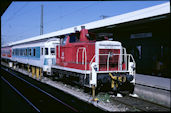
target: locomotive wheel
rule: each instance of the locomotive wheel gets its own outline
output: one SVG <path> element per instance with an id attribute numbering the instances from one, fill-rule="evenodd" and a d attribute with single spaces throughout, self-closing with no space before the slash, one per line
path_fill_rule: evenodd
<path id="1" fill-rule="evenodd" d="M 84 76 L 80 75 L 79 79 L 79 83 L 82 88 L 84 85 Z"/>
<path id="2" fill-rule="evenodd" d="M 51 77 L 54 82 L 55 80 L 55 76 L 53 74 Z"/>
<path id="3" fill-rule="evenodd" d="M 118 89 L 115 85 L 112 89 L 114 95 L 117 96 L 118 90 Z"/>
<path id="4" fill-rule="evenodd" d="M 61 73 L 59 73 L 59 79 L 62 79 L 63 78 L 63 74 Z"/>
<path id="5" fill-rule="evenodd" d="M 133 94 L 134 90 L 134 87 L 136 87 L 132 84 L 130 84 L 129 93 L 132 94 Z"/>
<path id="6" fill-rule="evenodd" d="M 54 81 L 58 81 L 59 79 L 60 78 L 56 75 L 53 76 Z"/>

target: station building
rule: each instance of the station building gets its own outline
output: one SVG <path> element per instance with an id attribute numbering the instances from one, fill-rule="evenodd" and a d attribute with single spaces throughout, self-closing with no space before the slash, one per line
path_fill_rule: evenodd
<path id="1" fill-rule="evenodd" d="M 98 21 L 86 24 L 85 26 L 99 25 L 98 26 L 97 28 L 87 28 L 91 30 L 90 31 L 101 34 L 106 35 L 110 36 L 108 37 L 113 37 L 113 40 L 116 40 L 122 42 L 122 45 L 127 48 L 127 53 L 128 53 L 132 54 L 136 62 L 136 72 L 140 74 L 144 74 L 164 77 L 171 78 L 171 73 L 170 68 L 171 62 L 170 58 L 171 58 L 170 34 L 170 3 L 168 2 L 166 3 L 151 7 L 128 13 L 108 18 Z"/>

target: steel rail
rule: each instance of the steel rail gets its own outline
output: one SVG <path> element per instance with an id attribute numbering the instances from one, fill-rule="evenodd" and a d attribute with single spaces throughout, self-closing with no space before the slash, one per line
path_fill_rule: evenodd
<path id="1" fill-rule="evenodd" d="M 12 85 L 3 77 L 1 75 L 1 79 L 5 82 L 16 92 L 30 105 L 38 112 L 40 112 L 40 110 L 32 103 L 19 91 Z"/>
<path id="2" fill-rule="evenodd" d="M 171 89 L 170 90 L 166 89 L 159 87 L 161 88 L 158 87 L 147 85 L 139 83 L 134 83 L 137 85 L 147 87 L 156 89 L 165 91 L 169 91 L 170 93 Z"/>
<path id="3" fill-rule="evenodd" d="M 165 110 L 169 111 L 171 109 L 165 106 L 160 105 L 146 100 L 139 98 L 128 96 L 128 98 L 123 97 L 121 98 L 114 98 L 116 97 L 112 98 L 112 99 L 117 102 L 130 107 L 138 110 L 141 111 L 145 112 L 152 111 L 156 110 L 156 108 L 162 110 L 162 108 L 165 112 Z M 136 104 L 132 103 L 131 102 L 131 101 L 135 101 Z M 150 107 L 150 106 L 155 107 L 155 109 Z M 140 104 L 142 103 L 147 103 L 145 104 Z M 152 109 L 149 109 L 150 108 Z"/>
<path id="4" fill-rule="evenodd" d="M 159 106 L 165 108 L 169 110 L 170 108 L 166 106 L 156 103 L 155 103 L 151 101 L 146 100 L 142 98 L 135 97 L 129 96 L 129 98 L 135 99 L 149 103 Z"/>
<path id="5" fill-rule="evenodd" d="M 11 76 L 12 75 L 25 82 L 31 86 L 37 89 L 47 95 L 59 102 L 71 109 L 76 112 L 77 112 L 79 111 L 69 105 L 63 102 L 59 99 L 55 97 L 47 92 L 34 85 L 29 82 L 18 76 L 13 73 L 12 73 L 9 71 L 8 71 L 5 69 L 1 67 L 1 69 L 2 69 L 8 72 L 8 74 L 9 72 Z"/>

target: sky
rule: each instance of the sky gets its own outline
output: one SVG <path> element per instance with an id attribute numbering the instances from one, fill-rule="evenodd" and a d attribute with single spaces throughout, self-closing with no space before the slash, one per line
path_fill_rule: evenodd
<path id="1" fill-rule="evenodd" d="M 43 1 L 45 2 L 37 1 L 31 1 L 33 2 L 25 1 L 16 1 L 12 2 L 1 17 L 1 45 L 29 38 L 40 35 L 41 12 L 41 5 L 43 4 L 44 8 L 43 9 L 43 24 L 44 28 L 43 30 L 44 34 L 56 31 L 75 26 L 103 19 L 102 16 L 110 17 L 126 13 L 145 8 L 164 3 L 170 1 L 168 0 L 164 0 L 162 1 L 50 1 Z"/>

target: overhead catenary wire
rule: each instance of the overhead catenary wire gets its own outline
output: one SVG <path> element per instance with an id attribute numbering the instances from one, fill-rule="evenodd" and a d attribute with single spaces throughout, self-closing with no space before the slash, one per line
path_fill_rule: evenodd
<path id="1" fill-rule="evenodd" d="M 77 9 L 63 15 L 52 20 L 51 21 L 54 22 L 56 21 L 53 21 L 53 20 L 60 19 L 67 16 L 72 14 L 72 15 L 82 11 L 83 10 L 93 6 L 96 4 L 97 6 L 97 2 L 95 3 L 93 3 L 84 7 Z M 25 37 L 27 33 L 26 32 L 22 32 L 20 33 L 14 34 L 14 36 L 19 35 L 16 37 L 22 37 L 20 36 Z M 20 13 L 17 13 L 17 11 L 22 9 L 27 5 L 29 4 L 25 3 L 23 6 L 23 7 L 20 8 L 10 17 L 18 15 Z M 51 24 L 53 25 L 48 25 L 46 28 L 46 30 L 50 27 L 54 26 L 56 24 Z M 38 29 L 36 27 L 32 28 L 32 27 L 28 29 L 26 26 L 27 31 L 29 31 L 31 29 Z M 45 24 L 49 24 L 49 20 L 48 22 L 45 22 Z M 9 20 L 12 18 L 8 18 Z"/>
<path id="2" fill-rule="evenodd" d="M 94 3 L 91 4 L 81 8 L 75 10 L 71 12 L 65 14 L 61 16 L 55 18 L 49 21 L 45 22 L 45 24 L 49 24 L 49 23 L 56 22 L 56 20 L 60 19 L 64 17 L 68 17 L 68 15 L 72 15 L 80 12 L 84 10 L 82 9 L 86 9 L 89 8 L 93 6 L 95 6 L 95 4 L 96 4 L 96 7 L 99 2 L 98 3 Z M 49 25 L 48 26 L 47 28 L 52 27 Z M 57 24 L 52 24 L 53 26 Z"/>
<path id="3" fill-rule="evenodd" d="M 25 3 L 25 4 L 16 11 L 13 13 L 13 15 L 8 18 L 7 17 L 7 22 L 14 18 L 21 10 L 22 12 L 22 9 L 26 7 L 28 4 L 28 2 Z"/>

